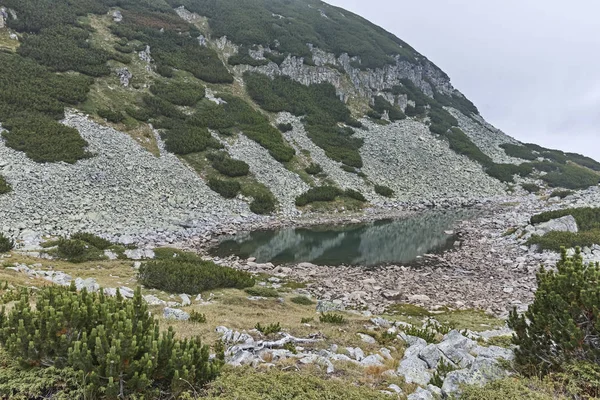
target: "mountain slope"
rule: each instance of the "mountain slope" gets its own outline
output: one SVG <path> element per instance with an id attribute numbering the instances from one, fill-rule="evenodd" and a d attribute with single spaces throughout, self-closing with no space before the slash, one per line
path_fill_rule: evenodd
<path id="1" fill-rule="evenodd" d="M 290 217 L 304 210 L 361 209 L 367 202 L 377 205 L 456 198 L 471 199 L 504 194 L 511 183 L 535 182 L 553 187 L 583 188 L 598 184 L 600 164 L 583 156 L 521 144 L 485 122 L 474 104 L 451 85 L 450 78 L 429 60 L 398 38 L 354 14 L 319 1 L 253 0 L 105 0 L 97 1 L 3 0 L 0 67 L 10 79 L 0 80 L 0 120 L 4 128 L 0 150 L 0 216 L 6 223 L 4 230 L 28 228 L 50 232 L 84 230 L 140 233 L 160 230 L 175 231 L 241 215 L 279 213 Z M 295 200 L 301 195 L 315 202 L 299 208 Z M 70 111 L 64 121 L 66 108 L 82 110 L 90 119 Z"/>

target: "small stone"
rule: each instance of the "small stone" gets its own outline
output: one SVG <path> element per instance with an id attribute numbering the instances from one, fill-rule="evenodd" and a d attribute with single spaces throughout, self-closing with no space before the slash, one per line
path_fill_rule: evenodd
<path id="1" fill-rule="evenodd" d="M 186 312 L 178 309 L 170 308 L 166 307 L 163 311 L 163 315 L 165 319 L 170 319 L 183 321 L 189 319 L 190 315 Z"/>

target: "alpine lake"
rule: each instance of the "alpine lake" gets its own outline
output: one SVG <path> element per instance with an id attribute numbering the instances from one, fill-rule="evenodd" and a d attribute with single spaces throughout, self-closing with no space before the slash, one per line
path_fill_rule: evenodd
<path id="1" fill-rule="evenodd" d="M 212 256 L 225 257 L 235 255 L 243 259 L 256 258 L 256 262 L 280 265 L 308 262 L 318 265 L 343 265 L 374 266 L 388 264 L 409 264 L 425 254 L 438 254 L 452 248 L 457 239 L 454 228 L 459 221 L 470 219 L 477 215 L 477 211 L 468 209 L 457 209 L 444 211 L 430 211 L 403 219 L 388 219 L 365 223 L 346 225 L 325 225 L 256 231 L 225 237 L 210 252 Z"/>

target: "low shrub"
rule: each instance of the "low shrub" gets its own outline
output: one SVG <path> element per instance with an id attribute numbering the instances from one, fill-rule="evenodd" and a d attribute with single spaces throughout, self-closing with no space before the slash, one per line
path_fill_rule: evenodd
<path id="1" fill-rule="evenodd" d="M 9 193 L 12 189 L 10 185 L 3 176 L 0 175 L 0 195 L 3 194 Z"/>
<path id="2" fill-rule="evenodd" d="M 207 321 L 206 315 L 205 315 L 194 310 L 189 313 L 190 317 L 189 316 L 189 321 L 195 323 L 206 323 Z"/>
<path id="3" fill-rule="evenodd" d="M 523 189 L 529 193 L 538 193 L 541 189 L 538 185 L 534 184 L 526 183 L 521 184 L 521 186 Z"/>
<path id="4" fill-rule="evenodd" d="M 208 182 L 209 188 L 218 193 L 225 198 L 231 199 L 236 197 L 240 193 L 241 187 L 240 183 L 236 181 L 230 180 L 225 180 L 214 178 L 210 178 Z"/>
<path id="5" fill-rule="evenodd" d="M 351 189 L 348 189 L 344 191 L 344 194 L 345 196 L 358 201 L 362 202 L 366 202 L 367 200 L 361 193 L 355 190 Z"/>
<path id="6" fill-rule="evenodd" d="M 151 93 L 173 104 L 181 106 L 195 106 L 201 99 L 205 97 L 205 88 L 199 84 L 191 82 L 181 82 L 159 81 L 150 86 Z"/>
<path id="7" fill-rule="evenodd" d="M 412 336 L 418 337 L 424 340 L 428 343 L 434 343 L 436 339 L 437 332 L 429 326 L 424 327 L 420 328 L 413 326 L 404 329 L 405 334 Z"/>
<path id="8" fill-rule="evenodd" d="M 387 197 L 393 197 L 394 195 L 394 191 L 390 188 L 386 186 L 380 185 L 376 185 L 374 189 L 376 193 L 382 196 Z"/>
<path id="9" fill-rule="evenodd" d="M 532 149 L 526 146 L 522 145 L 518 145 L 506 143 L 499 146 L 504 149 L 505 153 L 509 156 L 521 159 L 528 160 L 535 160 L 540 156 L 533 153 Z"/>
<path id="10" fill-rule="evenodd" d="M 586 208 L 570 208 L 559 210 L 545 212 L 535 215 L 530 218 L 530 223 L 533 225 L 570 215 L 574 217 L 580 231 L 600 229 L 600 208 L 584 207 Z"/>
<path id="11" fill-rule="evenodd" d="M 63 239 L 65 238 L 59 240 L 57 248 L 57 256 L 70 262 L 77 263 L 100 260 L 104 259 L 105 257 L 103 252 L 95 247 L 84 241 L 76 239 Z"/>
<path id="12" fill-rule="evenodd" d="M 308 305 L 313 305 L 314 303 L 311 299 L 306 296 L 298 296 L 291 298 L 291 300 L 290 301 L 296 304 L 310 306 Z"/>
<path id="13" fill-rule="evenodd" d="M 110 122 L 114 123 L 118 123 L 123 121 L 125 117 L 123 113 L 118 111 L 115 111 L 111 109 L 99 109 L 97 113 L 100 117 L 105 119 Z"/>
<path id="14" fill-rule="evenodd" d="M 279 293 L 276 289 L 259 286 L 255 286 L 257 287 L 253 287 L 247 288 L 246 287 L 245 292 L 251 296 L 262 297 L 272 298 L 276 298 L 281 297 Z"/>
<path id="15" fill-rule="evenodd" d="M 575 193 L 574 191 L 568 190 L 555 190 L 550 194 L 550 198 L 559 198 L 563 199 Z"/>
<path id="16" fill-rule="evenodd" d="M 301 318 L 301 322 L 302 324 L 306 324 L 310 323 L 314 321 L 314 318 L 310 317 L 305 317 L 307 318 Z"/>
<path id="17" fill-rule="evenodd" d="M 239 160 L 231 158 L 228 154 L 223 152 L 219 152 L 211 156 L 211 165 L 218 171 L 222 174 L 231 177 L 237 177 L 244 176 L 248 175 L 249 171 L 249 166 L 246 162 Z"/>
<path id="18" fill-rule="evenodd" d="M 296 205 L 300 207 L 307 205 L 313 202 L 322 201 L 330 202 L 334 200 L 345 192 L 340 189 L 333 186 L 322 186 L 320 187 L 312 188 L 307 191 L 296 198 Z"/>
<path id="19" fill-rule="evenodd" d="M 524 315 L 520 315 L 515 308 L 511 313 L 508 320 L 508 326 L 514 330 L 513 343 L 519 347 L 515 351 L 517 365 L 524 374 L 538 376 L 553 372 L 561 372 L 565 366 L 573 362 L 585 362 L 597 365 L 600 364 L 600 343 L 596 340 L 600 335 L 600 316 L 597 312 L 600 308 L 600 264 L 585 264 L 578 248 L 574 257 L 567 257 L 566 250 L 562 250 L 561 259 L 556 266 L 556 271 L 541 267 L 537 277 L 538 288 L 534 296 L 534 300 Z"/>
<path id="20" fill-rule="evenodd" d="M 281 123 L 277 125 L 278 129 L 283 133 L 289 132 L 293 130 L 293 125 L 290 123 Z"/>
<path id="21" fill-rule="evenodd" d="M 313 175 L 317 175 L 324 171 L 323 170 L 322 166 L 316 163 L 311 163 L 305 170 L 308 174 Z"/>
<path id="22" fill-rule="evenodd" d="M 537 235 L 533 235 L 527 242 L 528 245 L 538 245 L 541 250 L 549 250 L 559 252 L 562 247 L 570 248 L 579 247 L 590 247 L 596 244 L 600 244 L 600 229 L 594 229 L 596 230 L 582 231 L 576 233 L 570 232 L 556 232 L 558 231 L 549 232 L 542 236 Z"/>
<path id="23" fill-rule="evenodd" d="M 357 172 L 356 168 L 343 164 L 341 165 L 341 169 L 345 171 L 346 172 L 351 173 L 355 173 Z"/>
<path id="24" fill-rule="evenodd" d="M 50 387 L 71 386 L 80 388 L 79 398 L 158 398 L 167 390 L 175 396 L 185 390 L 197 390 L 216 377 L 222 365 L 222 356 L 217 355 L 214 361 L 209 358 L 209 348 L 201 343 L 199 338 L 181 340 L 175 338 L 175 332 L 171 329 L 160 333 L 158 322 L 150 313 L 138 287 L 132 300 L 124 300 L 121 296 L 109 297 L 101 293 L 76 292 L 73 283 L 71 288 L 53 287 L 44 288 L 37 292 L 34 302 L 26 292 L 8 313 L 3 310 L 0 320 L 0 342 L 6 351 L 18 364 L 17 370 L 35 376 L 41 376 L 46 371 L 60 377 Z M 47 384 L 47 380 L 37 380 L 29 390 L 34 391 Z M 13 391 L 7 398 L 13 398 Z"/>
<path id="25" fill-rule="evenodd" d="M 254 213 L 260 215 L 266 215 L 271 214 L 275 211 L 276 207 L 276 201 L 272 195 L 262 194 L 257 194 L 254 198 L 250 205 L 250 210 Z"/>
<path id="26" fill-rule="evenodd" d="M 0 233 L 0 253 L 5 253 L 11 251 L 14 247 L 15 244 L 13 240 L 7 237 Z"/>
<path id="27" fill-rule="evenodd" d="M 186 255 L 184 258 L 176 257 L 169 259 L 153 260 L 142 265 L 139 270 L 138 278 L 140 283 L 147 287 L 174 293 L 187 293 L 194 294 L 209 290 L 221 288 L 233 288 L 242 289 L 254 286 L 256 280 L 248 273 L 221 266 L 209 261 L 204 261 L 192 255 Z"/>
<path id="28" fill-rule="evenodd" d="M 545 175 L 541 176 L 541 179 L 545 181 L 550 187 L 559 187 L 569 189 L 585 189 L 589 187 L 598 185 L 600 181 L 600 176 L 594 171 L 574 165 L 570 165 L 561 165 L 557 171 L 551 172 Z"/>
<path id="29" fill-rule="evenodd" d="M 347 321 L 342 315 L 333 313 L 322 313 L 319 317 L 319 321 L 322 323 L 337 324 L 343 324 L 347 323 Z"/>
<path id="30" fill-rule="evenodd" d="M 251 367 L 236 367 L 227 369 L 220 376 L 213 384 L 209 386 L 207 400 L 279 400 L 286 399 L 309 400 L 337 400 L 341 399 L 348 400 L 389 400 L 390 396 L 375 389 L 354 385 L 338 379 L 326 379 L 315 373 L 298 371 L 290 372 L 282 371 L 277 368 L 272 368 L 261 372 Z"/>
<path id="31" fill-rule="evenodd" d="M 85 242 L 94 247 L 100 250 L 105 250 L 111 247 L 113 244 L 109 241 L 98 236 L 91 234 L 92 233 L 79 232 L 71 235 L 71 240 L 79 240 Z"/>
<path id="32" fill-rule="evenodd" d="M 204 151 L 209 148 L 218 149 L 222 148 L 223 146 L 219 141 L 212 137 L 208 129 L 181 123 L 175 123 L 167 132 L 162 135 L 164 139 L 167 150 L 176 154 L 183 155 Z"/>
<path id="33" fill-rule="evenodd" d="M 261 333 L 266 336 L 272 335 L 281 332 L 282 328 L 279 322 L 278 323 L 274 323 L 264 326 L 263 326 L 259 323 L 255 324 L 255 329 Z"/>

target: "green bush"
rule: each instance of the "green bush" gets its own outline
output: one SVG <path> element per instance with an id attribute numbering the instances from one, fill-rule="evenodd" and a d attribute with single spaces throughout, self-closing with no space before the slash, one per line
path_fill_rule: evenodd
<path id="1" fill-rule="evenodd" d="M 277 125 L 278 129 L 283 133 L 289 132 L 293 130 L 293 125 L 290 123 L 281 123 Z"/>
<path id="2" fill-rule="evenodd" d="M 250 205 L 250 209 L 253 213 L 261 215 L 266 215 L 270 214 L 274 212 L 276 208 L 276 201 L 272 195 L 262 194 L 256 194 L 254 198 Z"/>
<path id="3" fill-rule="evenodd" d="M 219 142 L 219 141 L 212 137 L 209 131 L 205 128 L 196 127 L 188 124 L 177 123 L 161 136 L 165 139 L 166 149 L 176 154 L 183 155 L 204 151 L 210 148 L 219 149 L 223 147 Z"/>
<path id="4" fill-rule="evenodd" d="M 561 371 L 567 365 L 574 362 L 588 362 L 596 365 L 600 364 L 600 343 L 596 340 L 600 334 L 600 264 L 584 265 L 579 249 L 573 257 L 567 257 L 563 248 L 561 260 L 557 263 L 556 271 L 541 268 L 537 276 L 538 287 L 533 302 L 524 315 L 519 315 L 515 309 L 511 312 L 508 322 L 509 327 L 514 330 L 513 343 L 519 347 L 515 351 L 515 361 L 523 373 L 537 375 L 555 371 Z"/>
<path id="5" fill-rule="evenodd" d="M 209 155 L 211 161 L 211 165 L 218 171 L 222 174 L 231 177 L 237 177 L 244 176 L 248 175 L 249 171 L 249 166 L 246 162 L 239 160 L 234 159 L 230 157 L 226 152 L 220 152 Z"/>
<path id="6" fill-rule="evenodd" d="M 311 299 L 306 296 L 298 296 L 291 298 L 291 300 L 290 301 L 296 304 L 310 306 L 308 305 L 313 305 L 314 303 Z"/>
<path id="7" fill-rule="evenodd" d="M 394 191 L 390 188 L 386 186 L 380 185 L 376 185 L 375 188 L 375 192 L 380 195 L 386 197 L 393 197 L 394 195 Z"/>
<path id="8" fill-rule="evenodd" d="M 245 292 L 251 296 L 261 297 L 274 298 L 280 297 L 279 293 L 276 289 L 259 286 L 255 287 L 245 288 Z"/>
<path id="9" fill-rule="evenodd" d="M 317 175 L 324 171 L 323 170 L 322 166 L 316 163 L 311 163 L 305 170 L 308 174 L 313 175 Z"/>
<path id="10" fill-rule="evenodd" d="M 555 190 L 550 194 L 550 198 L 559 198 L 563 199 L 569 196 L 574 194 L 576 192 L 569 190 Z"/>
<path id="11" fill-rule="evenodd" d="M 230 180 L 225 180 L 214 178 L 210 178 L 208 182 L 208 186 L 214 191 L 218 193 L 225 198 L 231 199 L 236 197 L 240 193 L 241 187 L 240 183 L 236 181 Z"/>
<path id="12" fill-rule="evenodd" d="M 540 177 L 550 186 L 553 187 L 560 187 L 568 189 L 585 189 L 589 187 L 598 185 L 600 181 L 600 175 L 597 173 L 588 169 L 573 165 L 557 165 L 557 170 Z"/>
<path id="13" fill-rule="evenodd" d="M 228 60 L 228 64 L 233 66 L 240 65 L 248 65 L 256 67 L 260 66 L 267 65 L 269 61 L 267 60 L 258 60 L 253 58 L 249 53 L 249 49 L 242 47 L 240 47 L 237 54 L 230 56 Z"/>
<path id="14" fill-rule="evenodd" d="M 63 238 L 58 241 L 57 252 L 57 256 L 70 262 L 77 263 L 100 260 L 104 259 L 105 257 L 102 251 L 84 241 L 75 239 L 65 239 Z"/>
<path id="15" fill-rule="evenodd" d="M 123 121 L 125 117 L 123 113 L 119 111 L 115 111 L 111 109 L 99 109 L 98 111 L 98 115 L 102 118 L 103 118 L 110 122 L 114 123 L 118 123 Z"/>
<path id="16" fill-rule="evenodd" d="M 205 314 L 200 313 L 194 310 L 193 309 L 190 313 L 189 321 L 195 323 L 206 323 L 207 321 Z"/>
<path id="17" fill-rule="evenodd" d="M 542 189 L 537 185 L 535 184 L 525 183 L 520 186 L 526 191 L 529 193 L 537 193 Z"/>
<path id="18" fill-rule="evenodd" d="M 319 317 L 319 321 L 322 323 L 337 324 L 345 324 L 348 322 L 347 321 L 342 315 L 333 313 L 321 313 Z"/>
<path id="19" fill-rule="evenodd" d="M 166 78 L 170 78 L 174 77 L 174 72 L 173 68 L 170 67 L 165 65 L 158 65 L 156 69 L 157 73 Z"/>
<path id="20" fill-rule="evenodd" d="M 542 250 L 560 251 L 561 247 L 573 248 L 576 247 L 590 247 L 596 244 L 600 244 L 600 229 L 594 229 L 596 230 L 580 231 L 576 233 L 570 232 L 559 232 L 555 231 L 546 233 L 542 236 L 534 235 L 527 241 L 527 245 L 538 245 L 541 251 Z"/>
<path id="21" fill-rule="evenodd" d="M 534 215 L 530 219 L 530 223 L 534 225 L 570 215 L 574 217 L 580 231 L 585 231 L 589 230 L 600 229 L 600 208 L 584 207 L 586 208 L 570 208 L 552 211 L 549 211 Z"/>
<path id="22" fill-rule="evenodd" d="M 78 377 L 77 381 L 84 398 L 101 398 L 111 399 L 137 397 L 157 398 L 162 393 L 169 391 L 175 396 L 191 387 L 197 390 L 216 377 L 222 364 L 219 356 L 213 362 L 209 358 L 209 348 L 202 345 L 198 338 L 182 340 L 176 339 L 172 328 L 160 334 L 158 323 L 149 312 L 138 287 L 132 300 L 124 300 L 121 296 L 107 297 L 101 293 L 76 292 L 73 284 L 71 288 L 49 287 L 40 290 L 36 295 L 35 305 L 26 293 L 10 312 L 2 311 L 0 322 L 0 342 L 9 355 L 19 363 L 21 371 L 41 371 L 51 365 L 57 375 L 64 370 L 66 376 L 74 376 L 70 371 L 75 371 Z"/>
<path id="23" fill-rule="evenodd" d="M 288 372 L 282 371 L 277 368 L 272 368 L 261 372 L 251 367 L 236 367 L 227 369 L 209 388 L 207 400 L 303 400 L 389 400 L 390 396 L 371 388 L 354 385 L 339 379 L 325 379 L 312 372 Z"/>
<path id="24" fill-rule="evenodd" d="M 181 106 L 195 106 L 201 99 L 205 97 L 205 88 L 197 83 L 189 82 L 180 82 L 158 81 L 151 86 L 150 89 L 151 93 L 173 104 Z"/>
<path id="25" fill-rule="evenodd" d="M 278 323 L 274 323 L 264 326 L 263 326 L 259 323 L 255 324 L 255 329 L 264 335 L 267 336 L 279 333 L 282 329 L 279 322 Z"/>
<path id="26" fill-rule="evenodd" d="M 10 239 L 7 237 L 0 233 L 0 253 L 5 253 L 10 251 L 14 248 L 15 242 L 14 244 L 14 240 Z"/>
<path id="27" fill-rule="evenodd" d="M 344 191 L 344 195 L 349 198 L 357 200 L 361 202 L 365 202 L 367 201 L 365 197 L 359 192 L 355 190 L 351 189 L 348 189 Z"/>
<path id="28" fill-rule="evenodd" d="M 375 112 L 380 117 L 374 119 L 380 119 L 386 110 L 387 110 L 389 118 L 392 122 L 405 119 L 407 117 L 402 110 L 398 107 L 391 104 L 382 96 L 375 96 L 374 100 L 374 104 L 372 107 Z"/>
<path id="29" fill-rule="evenodd" d="M 2 132 L 7 146 L 19 151 L 23 151 L 28 157 L 34 161 L 42 163 L 47 162 L 57 162 L 62 161 L 73 164 L 80 159 L 88 158 L 91 155 L 85 150 L 88 144 L 80 135 L 76 129 L 68 127 L 46 117 L 38 115 L 32 115 L 25 118 L 18 118 L 9 120 L 5 122 L 4 127 L 10 130 Z"/>
<path id="30" fill-rule="evenodd" d="M 100 250 L 105 250 L 110 248 L 113 244 L 109 241 L 98 236 L 94 235 L 90 233 L 79 232 L 71 235 L 71 240 L 79 240 L 85 242 L 94 247 Z"/>
<path id="31" fill-rule="evenodd" d="M 8 183 L 4 177 L 0 175 L 0 195 L 3 194 L 9 193 L 12 189 L 11 185 Z"/>
<path id="32" fill-rule="evenodd" d="M 533 153 L 533 151 L 528 147 L 523 145 L 519 145 L 504 143 L 499 146 L 504 149 L 505 153 L 509 156 L 526 160 L 536 160 L 539 156 Z"/>
<path id="33" fill-rule="evenodd" d="M 307 205 L 310 203 L 320 201 L 324 201 L 328 202 L 333 201 L 345 192 L 340 189 L 333 186 L 322 186 L 310 189 L 296 198 L 296 205 L 300 207 Z"/>
<path id="34" fill-rule="evenodd" d="M 209 261 L 205 261 L 193 256 L 188 256 L 184 258 L 177 257 L 170 259 L 161 259 L 148 262 L 140 266 L 138 278 L 141 284 L 147 287 L 174 293 L 187 293 L 194 294 L 209 290 L 221 288 L 234 288 L 241 289 L 255 285 L 255 279 L 248 273 L 217 265 Z"/>

